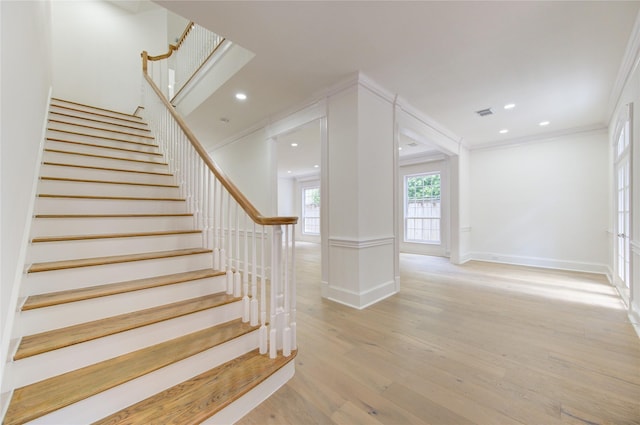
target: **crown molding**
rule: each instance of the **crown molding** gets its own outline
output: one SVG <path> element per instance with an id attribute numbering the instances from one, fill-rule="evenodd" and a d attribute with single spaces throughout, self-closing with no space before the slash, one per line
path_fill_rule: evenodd
<path id="1" fill-rule="evenodd" d="M 526 144 L 544 142 L 552 140 L 561 137 L 576 135 L 581 134 L 585 135 L 590 134 L 594 134 L 607 133 L 608 127 L 602 124 L 597 124 L 589 126 L 577 127 L 524 137 L 492 142 L 472 146 L 468 149 L 472 151 L 513 147 Z"/>
<path id="2" fill-rule="evenodd" d="M 629 39 L 625 51 L 610 97 L 607 112 L 608 121 L 610 124 L 615 111 L 629 80 L 637 68 L 640 62 L 640 11 L 637 16 Z"/>

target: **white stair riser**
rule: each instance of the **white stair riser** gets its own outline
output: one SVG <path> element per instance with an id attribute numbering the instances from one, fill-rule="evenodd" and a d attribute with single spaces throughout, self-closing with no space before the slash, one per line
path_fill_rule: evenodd
<path id="1" fill-rule="evenodd" d="M 172 185 L 176 184 L 174 176 L 165 174 L 152 174 L 133 172 L 105 170 L 87 168 L 45 164 L 41 165 L 41 175 L 45 176 L 82 179 L 101 180 L 129 182 Z"/>
<path id="2" fill-rule="evenodd" d="M 155 155 L 145 152 L 132 152 L 128 150 L 123 150 L 106 147 L 99 147 L 80 144 L 60 142 L 52 140 L 48 140 L 45 145 L 46 149 L 62 150 L 63 151 L 105 156 L 143 161 L 151 161 L 159 163 L 165 162 L 164 158 L 159 155 Z"/>
<path id="3" fill-rule="evenodd" d="M 108 218 L 104 217 L 96 218 L 35 218 L 32 225 L 32 238 L 38 237 L 86 234 L 96 234 L 138 232 L 168 231 L 194 228 L 194 220 L 193 216 L 161 216 L 157 217 L 120 217 Z"/>
<path id="4" fill-rule="evenodd" d="M 182 201 L 133 200 L 93 199 L 51 198 L 44 198 L 42 197 L 36 200 L 36 214 L 129 214 L 140 213 L 188 213 L 186 203 Z"/>
<path id="5" fill-rule="evenodd" d="M 141 128 L 128 128 L 106 123 L 92 122 L 81 118 L 58 116 L 53 114 L 49 116 L 49 121 L 50 125 L 60 129 L 61 126 L 81 128 L 88 130 L 93 130 L 119 134 L 124 133 L 147 138 L 153 137 L 150 131 L 146 131 Z"/>
<path id="6" fill-rule="evenodd" d="M 92 114 L 88 113 L 62 109 L 54 106 L 50 108 L 49 118 L 52 119 L 59 120 L 87 125 L 104 126 L 125 131 L 130 128 L 141 130 L 148 130 L 149 127 L 143 122 L 139 121 L 135 122 L 132 120 L 120 119 L 112 118 L 101 115 Z"/>
<path id="7" fill-rule="evenodd" d="M 135 120 L 136 118 L 133 116 L 128 114 L 128 111 L 118 111 L 124 113 L 119 113 L 112 111 L 102 109 L 92 108 L 87 106 L 65 101 L 61 99 L 53 99 L 51 103 L 51 107 L 55 108 L 58 106 L 63 106 L 75 109 L 76 110 L 85 111 L 88 113 L 98 113 L 103 115 L 107 115 L 116 118 L 122 118 Z"/>
<path id="8" fill-rule="evenodd" d="M 21 286 L 21 296 L 25 296 L 72 289 L 123 281 L 147 278 L 165 274 L 172 274 L 213 267 L 212 254 L 206 252 L 202 254 L 187 255 L 175 257 L 96 266 L 82 267 L 70 269 L 49 271 L 33 273 L 27 273 Z"/>
<path id="9" fill-rule="evenodd" d="M 145 135 L 126 132 L 118 132 L 101 129 L 90 128 L 61 122 L 55 122 L 49 121 L 47 128 L 51 130 L 63 130 L 90 135 L 120 139 L 128 141 L 147 143 L 151 144 L 155 143 L 153 138 L 145 137 Z"/>
<path id="10" fill-rule="evenodd" d="M 54 376 L 106 360 L 165 341 L 180 337 L 206 328 L 240 318 L 242 311 L 241 301 L 230 304 L 142 327 L 34 356 L 8 363 L 3 381 L 3 386 L 9 388 L 12 384 L 16 387 L 27 385 Z"/>
<path id="11" fill-rule="evenodd" d="M 38 242 L 30 244 L 27 256 L 27 262 L 31 263 L 68 260 L 83 258 L 91 258 L 107 256 L 135 254 L 156 251 L 164 251 L 194 248 L 201 248 L 203 244 L 203 237 L 201 233 L 187 234 L 117 238 L 110 238 L 52 242 Z"/>
<path id="12" fill-rule="evenodd" d="M 123 184 L 84 182 L 41 179 L 39 184 L 38 193 L 65 195 L 82 195 L 87 196 L 91 195 L 110 196 L 141 197 L 151 197 L 174 198 L 180 197 L 180 190 L 176 187 L 150 186 Z"/>
<path id="13" fill-rule="evenodd" d="M 117 139 L 123 139 L 117 137 L 111 138 L 104 138 L 79 134 L 75 134 L 49 129 L 46 134 L 46 137 L 50 139 L 56 139 L 76 142 L 93 144 L 102 146 L 135 150 L 142 152 L 159 152 L 159 149 L 154 140 L 146 140 L 140 143 L 136 143 Z"/>
<path id="14" fill-rule="evenodd" d="M 214 277 L 171 285 L 86 300 L 20 312 L 16 322 L 16 336 L 32 335 L 38 333 L 114 316 L 181 301 L 215 293 L 224 292 L 226 288 L 226 276 L 221 276 Z"/>
<path id="15" fill-rule="evenodd" d="M 257 348 L 259 332 L 255 331 L 178 362 L 172 364 L 143 376 L 42 417 L 28 423 L 32 425 L 49 425 L 62 423 L 69 425 L 91 423 L 149 397 L 163 390 L 171 387 Z"/>
<path id="16" fill-rule="evenodd" d="M 120 169 L 147 172 L 168 173 L 168 166 L 164 164 L 149 163 L 110 158 L 94 157 L 66 153 L 45 151 L 43 157 L 43 162 L 48 162 L 95 167 L 103 167 Z"/>

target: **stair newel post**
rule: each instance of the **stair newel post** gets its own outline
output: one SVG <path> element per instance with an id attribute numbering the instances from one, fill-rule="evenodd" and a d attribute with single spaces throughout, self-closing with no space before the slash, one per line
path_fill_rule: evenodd
<path id="1" fill-rule="evenodd" d="M 251 278 L 251 299 L 250 324 L 255 327 L 259 322 L 259 310 L 257 288 L 257 257 L 256 253 L 257 245 L 257 241 L 256 224 L 257 223 L 253 222 L 252 251 L 252 260 L 251 265 L 252 269 Z"/>
<path id="2" fill-rule="evenodd" d="M 234 201 L 235 207 L 235 260 L 234 283 L 234 297 L 242 297 L 242 278 L 240 270 L 240 234 L 239 221 L 240 211 L 239 204 Z"/>
<path id="3" fill-rule="evenodd" d="M 296 287 L 297 283 L 296 280 L 295 245 L 296 240 L 295 235 L 295 224 L 290 225 L 292 234 L 291 241 L 291 262 L 290 295 L 290 318 L 291 338 L 291 346 L 292 350 L 297 350 L 297 334 L 296 311 Z"/>
<path id="4" fill-rule="evenodd" d="M 227 288 L 226 294 L 232 295 L 234 291 L 233 282 L 233 273 L 231 269 L 233 265 L 232 258 L 232 252 L 231 217 L 231 196 L 228 190 L 226 196 L 227 200 L 226 223 L 226 229 L 223 230 L 226 232 L 226 237 L 227 245 L 225 262 L 226 266 Z"/>
<path id="5" fill-rule="evenodd" d="M 281 310 L 278 306 L 278 299 L 280 298 L 281 272 L 282 238 L 282 230 L 280 225 L 274 225 L 272 228 L 271 273 L 271 285 L 270 290 L 271 294 L 270 313 L 270 333 L 269 340 L 270 358 L 276 358 L 277 352 L 282 327 L 281 318 Z"/>
<path id="6" fill-rule="evenodd" d="M 289 264 L 289 225 L 285 225 L 284 238 L 284 247 L 283 258 L 284 262 L 283 271 L 283 293 L 284 297 L 283 304 L 282 344 L 283 354 L 286 358 L 291 355 L 291 330 L 289 326 L 290 320 L 290 299 L 289 286 L 290 284 L 289 279 L 290 275 Z"/>
<path id="7" fill-rule="evenodd" d="M 248 272 L 248 241 L 247 236 L 248 232 L 247 225 L 247 214 L 243 212 L 244 221 L 243 219 L 244 243 L 244 272 L 242 276 L 243 290 L 243 322 L 249 322 L 251 316 L 250 305 L 249 291 Z"/>
<path id="8" fill-rule="evenodd" d="M 260 291 L 260 321 L 261 325 L 259 333 L 260 354 L 265 354 L 267 350 L 268 339 L 266 321 L 267 316 L 266 305 L 266 278 L 265 255 L 265 228 L 262 224 L 260 236 L 261 245 L 260 249 L 261 253 L 261 259 L 260 264 L 261 268 Z"/>

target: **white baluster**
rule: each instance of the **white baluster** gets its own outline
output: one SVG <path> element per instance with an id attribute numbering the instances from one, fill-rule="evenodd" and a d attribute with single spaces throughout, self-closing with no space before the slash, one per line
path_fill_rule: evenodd
<path id="1" fill-rule="evenodd" d="M 231 296 L 234 292 L 233 277 L 233 273 L 231 269 L 233 267 L 232 250 L 232 245 L 231 222 L 231 197 L 229 192 L 227 192 L 227 217 L 226 221 L 227 225 L 226 232 L 226 239 L 228 243 L 227 250 L 226 269 L 227 285 L 227 289 L 226 293 Z"/>
<path id="2" fill-rule="evenodd" d="M 285 224 L 284 241 L 284 251 L 283 255 L 284 263 L 284 276 L 283 278 L 284 282 L 283 291 L 284 295 L 283 314 L 283 329 L 282 333 L 283 343 L 283 355 L 286 357 L 290 356 L 291 352 L 291 330 L 289 326 L 290 320 L 290 304 L 289 281 L 289 226 Z"/>
<path id="3" fill-rule="evenodd" d="M 259 350 L 261 354 L 265 354 L 267 351 L 268 339 L 268 335 L 266 323 L 267 312 L 266 309 L 266 285 L 265 278 L 266 274 L 265 265 L 265 243 L 264 224 L 261 228 L 261 270 L 260 289 L 261 293 L 260 298 L 260 319 L 261 325 L 259 333 Z"/>
<path id="4" fill-rule="evenodd" d="M 290 298 L 291 306 L 290 329 L 291 327 L 291 347 L 293 350 L 297 350 L 297 326 L 296 317 L 297 313 L 296 306 L 296 299 L 297 295 L 296 286 L 297 285 L 296 278 L 295 248 L 295 225 L 292 224 L 291 227 L 292 238 L 291 239 L 291 286 L 290 290 L 291 294 Z"/>
<path id="5" fill-rule="evenodd" d="M 251 308 L 249 294 L 248 271 L 247 267 L 248 259 L 248 243 L 247 214 L 243 213 L 244 221 L 243 225 L 244 235 L 244 272 L 242 277 L 243 283 L 243 322 L 247 322 L 250 321 L 251 315 Z"/>
<path id="6" fill-rule="evenodd" d="M 256 256 L 257 243 L 256 224 L 254 221 L 253 224 L 252 249 L 252 270 L 251 277 L 252 281 L 251 292 L 251 315 L 250 324 L 255 327 L 259 322 L 259 310 L 257 288 L 257 262 Z"/>
<path id="7" fill-rule="evenodd" d="M 239 232 L 240 234 L 239 223 L 239 204 L 234 201 L 235 207 L 235 260 L 234 283 L 234 297 L 242 297 L 242 277 L 240 271 L 240 245 L 239 243 L 240 239 Z"/>

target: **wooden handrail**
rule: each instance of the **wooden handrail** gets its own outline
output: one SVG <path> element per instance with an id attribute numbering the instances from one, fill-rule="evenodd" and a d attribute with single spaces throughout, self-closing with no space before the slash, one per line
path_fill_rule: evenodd
<path id="1" fill-rule="evenodd" d="M 267 217 L 263 216 L 229 179 L 225 174 L 210 157 L 196 137 L 153 81 L 146 71 L 142 73 L 147 81 L 181 128 L 192 145 L 210 170 L 218 179 L 235 200 L 256 224 L 267 225 L 283 225 L 296 224 L 299 217 Z M 142 55 L 144 58 L 148 57 L 146 50 Z"/>
<path id="2" fill-rule="evenodd" d="M 175 45 L 169 43 L 168 52 L 164 54 L 155 56 L 151 56 L 147 54 L 146 60 L 152 61 L 156 61 L 166 59 L 172 56 L 173 52 L 178 50 L 184 41 L 186 37 L 194 26 L 196 24 L 191 20 L 183 32 L 179 40 Z"/>

